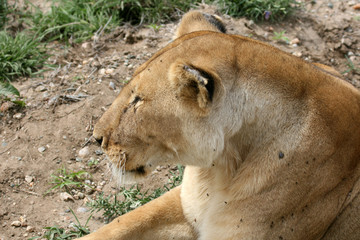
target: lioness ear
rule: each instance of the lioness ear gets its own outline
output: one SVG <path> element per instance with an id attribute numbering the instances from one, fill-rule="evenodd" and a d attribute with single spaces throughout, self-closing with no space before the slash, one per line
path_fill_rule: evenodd
<path id="1" fill-rule="evenodd" d="M 200 12 L 201 11 L 190 11 L 184 15 L 179 25 L 175 34 L 174 38 L 177 38 L 189 33 L 197 31 L 205 31 L 203 30 L 218 32 L 226 33 L 226 28 L 222 20 L 219 16 Z"/>
<path id="2" fill-rule="evenodd" d="M 176 63 L 171 66 L 169 75 L 172 82 L 175 86 L 177 96 L 188 103 L 197 104 L 200 108 L 205 109 L 212 102 L 215 88 L 214 78 L 215 80 L 215 74 L 190 65 L 184 64 L 180 64 Z"/>

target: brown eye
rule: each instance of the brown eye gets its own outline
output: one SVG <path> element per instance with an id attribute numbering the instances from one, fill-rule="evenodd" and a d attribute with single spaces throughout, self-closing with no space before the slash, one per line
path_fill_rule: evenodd
<path id="1" fill-rule="evenodd" d="M 132 102 L 131 104 L 136 105 L 136 103 L 140 101 L 142 99 L 138 96 L 136 96 Z"/>

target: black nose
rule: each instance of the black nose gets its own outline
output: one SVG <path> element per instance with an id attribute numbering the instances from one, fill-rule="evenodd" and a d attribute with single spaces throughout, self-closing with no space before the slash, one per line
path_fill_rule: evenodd
<path id="1" fill-rule="evenodd" d="M 94 137 L 95 139 L 100 145 L 101 146 L 103 141 L 103 137 L 97 138 Z"/>

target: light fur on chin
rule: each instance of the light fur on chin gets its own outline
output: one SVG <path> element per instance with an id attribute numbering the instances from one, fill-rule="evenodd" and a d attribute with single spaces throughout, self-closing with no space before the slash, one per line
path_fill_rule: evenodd
<path id="1" fill-rule="evenodd" d="M 132 172 L 129 172 L 125 170 L 126 162 L 126 158 L 119 154 L 117 163 L 115 165 L 110 159 L 108 167 L 109 169 L 112 173 L 113 178 L 115 181 L 118 188 L 122 187 L 125 185 L 130 184 L 134 184 L 138 182 L 144 178 L 144 177 Z M 107 155 L 107 157 L 109 161 L 109 157 Z"/>

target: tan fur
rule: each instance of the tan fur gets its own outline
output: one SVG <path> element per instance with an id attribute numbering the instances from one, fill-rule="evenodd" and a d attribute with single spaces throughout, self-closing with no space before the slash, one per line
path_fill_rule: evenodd
<path id="1" fill-rule="evenodd" d="M 209 31 L 222 32 L 220 31 L 225 32 L 226 30 L 223 23 L 221 18 L 220 17 L 216 15 L 212 15 L 205 13 L 204 13 L 197 11 L 190 11 L 183 17 L 181 22 L 179 25 L 175 34 L 175 38 L 177 38 L 191 32 L 208 30 Z M 214 20 L 211 22 L 208 20 L 210 19 Z M 223 27 L 223 29 L 220 28 Z"/>
<path id="2" fill-rule="evenodd" d="M 81 239 L 189 239 L 212 240 L 245 239 L 314 239 L 335 240 L 360 239 L 360 163 L 360 93 L 354 87 L 320 68 L 268 45 L 248 38 L 220 33 L 216 31 L 199 31 L 191 33 L 194 29 L 190 28 L 180 34 L 179 38 L 157 53 L 136 71 L 132 80 L 121 92 L 110 108 L 95 126 L 94 137 L 102 142 L 102 146 L 115 167 L 124 167 L 127 173 L 136 177 L 146 175 L 158 164 L 180 164 L 187 165 L 182 186 L 173 190 L 148 204 L 118 218 L 111 223 Z"/>

